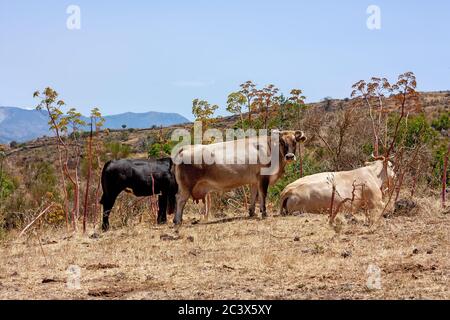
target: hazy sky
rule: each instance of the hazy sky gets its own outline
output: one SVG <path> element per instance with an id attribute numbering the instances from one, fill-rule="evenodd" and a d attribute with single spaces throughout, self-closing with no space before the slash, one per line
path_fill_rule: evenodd
<path id="1" fill-rule="evenodd" d="M 260 85 L 273 83 L 287 94 L 291 88 L 302 88 L 309 101 L 317 101 L 326 96 L 341 98 L 349 96 L 352 84 L 358 80 L 375 75 L 393 77 L 405 71 L 414 71 L 418 78 L 419 90 L 439 90 L 450 89 L 450 0 L 413 0 L 279 1 L 214 0 L 196 1 L 126 1 L 42 0 L 38 1 L 0 0 L 0 105 L 7 106 L 33 107 L 32 92 L 51 85 L 70 106 L 74 106 L 86 114 L 91 107 L 99 106 L 105 115 L 130 111 L 141 112 L 152 110 L 179 113 L 191 119 L 191 103 L 194 98 L 206 99 L 220 106 L 223 114 L 227 94 L 237 89 L 239 84 L 250 79 Z M 68 5 L 78 5 L 81 10 L 81 30 L 69 30 L 65 22 L 69 16 L 66 12 Z M 381 7 L 381 30 L 368 30 L 366 23 L 369 16 L 366 11 L 371 4 Z"/>

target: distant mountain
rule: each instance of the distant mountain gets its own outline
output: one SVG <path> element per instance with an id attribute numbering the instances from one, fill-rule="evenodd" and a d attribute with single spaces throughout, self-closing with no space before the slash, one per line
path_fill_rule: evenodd
<path id="1" fill-rule="evenodd" d="M 49 132 L 47 115 L 45 111 L 30 110 L 14 107 L 0 107 L 0 143 L 8 143 L 12 141 L 23 142 L 35 139 L 44 135 L 51 136 L 53 132 Z M 178 124 L 187 123 L 191 121 L 180 115 L 175 113 L 152 112 L 142 113 L 133 113 L 129 112 L 117 115 L 105 116 L 105 128 L 114 129 L 121 129 L 123 124 L 127 128 L 142 129 L 154 126 L 168 126 Z"/>
<path id="2" fill-rule="evenodd" d="M 160 126 L 168 126 L 177 124 L 181 124 L 190 122 L 189 120 L 182 116 L 176 113 L 164 113 L 151 111 L 146 113 L 135 113 L 129 112 L 117 115 L 105 116 L 105 128 L 114 129 L 121 129 L 123 124 L 128 128 L 140 129 L 152 127 L 153 125 Z"/>
<path id="3" fill-rule="evenodd" d="M 29 110 L 13 107 L 0 107 L 0 143 L 8 143 L 12 141 L 22 142 L 34 139 L 41 136 L 50 134 L 48 126 L 48 119 L 43 111 Z"/>

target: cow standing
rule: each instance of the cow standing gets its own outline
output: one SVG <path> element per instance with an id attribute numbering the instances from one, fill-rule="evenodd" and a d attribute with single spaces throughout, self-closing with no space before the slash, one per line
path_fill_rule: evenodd
<path id="1" fill-rule="evenodd" d="M 382 158 L 372 162 L 367 162 L 365 167 L 350 171 L 336 172 L 326 172 L 308 176 L 300 179 L 290 184 L 282 191 L 280 205 L 281 203 L 280 214 L 284 215 L 295 212 L 308 213 L 324 213 L 329 211 L 333 194 L 333 183 L 335 186 L 335 190 L 333 207 L 336 208 L 345 202 L 350 202 L 355 211 L 363 207 L 368 210 L 382 210 L 384 204 L 382 200 L 383 196 L 382 188 L 392 180 L 395 176 L 392 163 Z"/>
<path id="2" fill-rule="evenodd" d="M 158 200 L 159 205 L 157 223 L 162 224 L 167 221 L 167 213 L 173 213 L 175 205 L 175 196 L 177 192 L 177 185 L 172 172 L 173 161 L 169 158 L 155 160 L 141 160 L 127 159 L 115 160 L 107 162 L 103 168 L 101 180 L 103 190 L 103 194 L 100 202 L 103 206 L 103 220 L 102 229 L 105 231 L 109 229 L 109 216 L 116 199 L 121 192 L 125 190 L 131 191 L 135 196 L 139 197 L 155 195 L 159 195 Z"/>
<path id="3" fill-rule="evenodd" d="M 183 210 L 187 201 L 191 196 L 194 201 L 203 200 L 210 191 L 227 191 L 245 185 L 250 185 L 251 193 L 249 212 L 251 217 L 255 215 L 255 204 L 258 195 L 260 202 L 260 209 L 263 217 L 267 217 L 266 206 L 266 198 L 269 185 L 273 185 L 283 174 L 285 166 L 288 162 L 295 161 L 296 143 L 305 141 L 306 137 L 302 131 L 277 131 L 277 140 L 269 137 L 262 145 L 256 136 L 244 139 L 206 145 L 200 145 L 186 146 L 180 150 L 176 156 L 174 171 L 178 187 L 178 192 L 176 196 L 176 212 L 174 220 L 174 224 L 181 224 Z M 263 154 L 269 157 L 270 162 L 265 164 L 259 163 L 254 164 L 251 160 L 254 154 Z M 214 158 L 223 160 L 209 164 L 204 162 L 200 163 L 195 163 L 194 159 L 204 157 L 204 154 L 209 154 Z M 266 174 L 262 174 L 262 169 L 271 167 L 273 157 L 278 159 L 279 167 L 273 172 Z M 246 152 L 236 152 L 240 148 L 244 148 Z M 277 150 L 278 154 L 272 154 L 270 150 Z M 233 149 L 235 152 L 228 152 Z"/>

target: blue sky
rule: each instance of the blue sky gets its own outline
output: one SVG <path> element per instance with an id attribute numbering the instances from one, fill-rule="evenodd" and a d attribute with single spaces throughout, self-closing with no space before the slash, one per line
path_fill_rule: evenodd
<path id="1" fill-rule="evenodd" d="M 100 107 L 104 114 L 115 114 L 129 111 L 140 112 L 152 110 L 179 113 L 191 119 L 191 103 L 193 98 L 201 98 L 220 105 L 223 115 L 227 94 L 237 89 L 239 84 L 247 80 L 252 80 L 261 86 L 272 82 L 287 94 L 291 88 L 301 88 L 311 103 L 327 96 L 341 98 L 349 96 L 353 82 L 376 75 L 392 78 L 405 71 L 413 71 L 417 74 L 420 90 L 450 90 L 450 2 L 445 0 L 347 1 L 274 1 L 229 0 L 225 1 L 114 1 L 54 0 L 26 1 L 0 0 L 0 105 L 9 106 L 34 107 L 32 93 L 47 86 L 55 88 L 70 106 L 75 106 L 85 114 L 94 106 Z M 66 28 L 67 8 L 71 3 L 81 8 L 81 30 L 70 30 Z M 381 8 L 381 30 L 369 30 L 366 25 L 368 6 L 374 4 Z"/>

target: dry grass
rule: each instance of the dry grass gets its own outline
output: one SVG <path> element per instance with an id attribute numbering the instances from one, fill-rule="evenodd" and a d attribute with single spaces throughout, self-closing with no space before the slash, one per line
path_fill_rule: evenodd
<path id="1" fill-rule="evenodd" d="M 77 235 L 67 236 L 64 232 L 46 231 L 40 235 L 41 247 L 36 236 L 30 234 L 28 239 L 11 239 L 0 247 L 0 299 L 232 299 L 450 299 L 449 277 L 450 273 L 449 249 L 450 216 L 442 213 L 435 199 L 419 199 L 420 209 L 418 215 L 411 217 L 405 216 L 383 219 L 373 233 L 364 224 L 362 218 L 352 219 L 341 218 L 340 224 L 333 228 L 328 225 L 326 217 L 310 215 L 286 217 L 271 217 L 265 220 L 238 218 L 247 216 L 243 213 L 228 214 L 224 223 L 213 219 L 193 224 L 200 216 L 188 213 L 184 226 L 178 232 L 170 226 L 151 226 L 147 223 L 119 229 L 93 237 Z M 366 287 L 368 276 L 365 272 L 371 263 L 381 268 L 382 290 L 371 290 Z M 81 266 L 81 287 L 78 291 L 66 287 L 67 269 L 69 265 Z"/>

